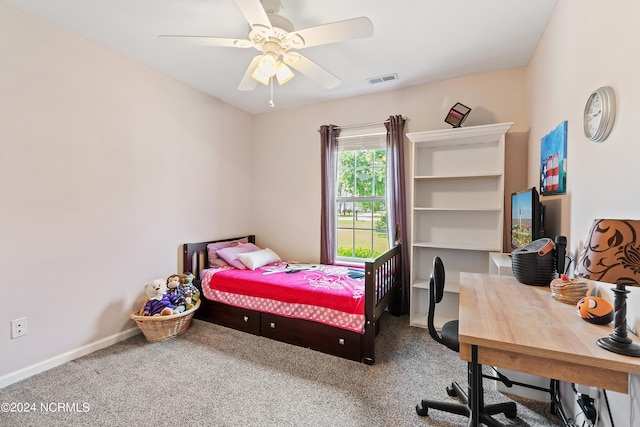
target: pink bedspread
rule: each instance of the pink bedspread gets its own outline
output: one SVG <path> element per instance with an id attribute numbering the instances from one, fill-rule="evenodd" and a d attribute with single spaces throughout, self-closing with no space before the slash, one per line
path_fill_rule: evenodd
<path id="1" fill-rule="evenodd" d="M 230 267 L 204 269 L 201 276 L 203 293 L 208 299 L 236 306 L 289 317 L 306 319 L 362 333 L 364 332 L 364 277 L 362 269 L 341 266 L 305 265 L 312 268 L 296 271 L 295 265 L 282 262 L 268 265 L 255 270 L 242 270 Z"/>

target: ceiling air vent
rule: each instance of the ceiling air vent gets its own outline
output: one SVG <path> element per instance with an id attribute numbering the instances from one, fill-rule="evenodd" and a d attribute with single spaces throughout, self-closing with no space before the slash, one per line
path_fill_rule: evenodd
<path id="1" fill-rule="evenodd" d="M 382 76 L 370 78 L 367 78 L 367 81 L 371 84 L 377 84 L 392 81 L 398 80 L 398 76 L 394 73 L 395 74 L 390 74 Z"/>

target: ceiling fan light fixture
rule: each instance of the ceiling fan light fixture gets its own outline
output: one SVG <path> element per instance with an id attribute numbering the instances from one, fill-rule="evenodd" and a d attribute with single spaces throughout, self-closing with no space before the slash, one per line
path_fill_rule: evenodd
<path id="1" fill-rule="evenodd" d="M 294 77 L 294 74 L 290 68 L 285 64 L 282 61 L 278 61 L 276 69 L 276 76 L 279 84 L 282 85 L 286 83 Z"/>
<path id="2" fill-rule="evenodd" d="M 262 73 L 259 67 L 256 67 L 256 68 L 251 75 L 252 78 L 261 83 L 264 85 L 268 85 L 269 81 L 271 77 L 266 75 Z"/>
<path id="3" fill-rule="evenodd" d="M 269 77 L 273 77 L 276 73 L 277 57 L 270 52 L 264 54 L 259 63 L 257 69 L 259 69 L 262 74 Z"/>
<path id="4" fill-rule="evenodd" d="M 229 37 L 207 36 L 161 35 L 164 40 L 173 40 L 198 45 L 243 48 L 252 47 L 262 52 L 254 56 L 246 69 L 238 86 L 238 90 L 245 91 L 255 90 L 257 82 L 273 86 L 273 77 L 277 78 L 280 85 L 288 82 L 294 76 L 293 69 L 330 90 L 340 84 L 340 79 L 308 58 L 292 50 L 369 37 L 373 34 L 373 24 L 367 17 L 361 17 L 332 22 L 296 30 L 292 22 L 278 13 L 282 10 L 282 0 L 233 0 L 249 25 L 250 29 L 246 39 L 238 39 Z"/>
<path id="5" fill-rule="evenodd" d="M 277 56 L 271 52 L 266 52 L 260 59 L 257 66 L 251 75 L 252 78 L 265 85 L 267 85 L 272 77 L 276 75 L 277 67 Z"/>

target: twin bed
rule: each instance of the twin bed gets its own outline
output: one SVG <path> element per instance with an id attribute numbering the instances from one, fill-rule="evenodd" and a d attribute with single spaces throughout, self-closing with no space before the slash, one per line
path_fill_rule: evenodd
<path id="1" fill-rule="evenodd" d="M 194 283 L 201 291 L 201 307 L 195 314 L 196 318 L 239 330 L 368 364 L 375 363 L 375 339 L 380 327 L 380 318 L 400 286 L 400 247 L 396 246 L 373 260 L 365 263 L 364 268 L 337 265 L 303 264 L 283 261 L 272 251 L 255 246 L 255 235 L 197 243 L 183 244 L 183 269 L 195 273 Z"/>

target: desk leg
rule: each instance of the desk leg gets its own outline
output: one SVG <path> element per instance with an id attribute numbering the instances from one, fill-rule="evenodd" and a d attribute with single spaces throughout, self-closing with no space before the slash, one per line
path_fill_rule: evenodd
<path id="1" fill-rule="evenodd" d="M 479 422 L 480 402 L 482 398 L 481 393 L 481 388 L 482 374 L 480 371 L 478 360 L 478 349 L 476 345 L 472 345 L 471 349 L 472 353 L 471 362 L 468 367 L 469 399 L 470 412 L 468 427 L 475 427 L 479 426 Z"/>

